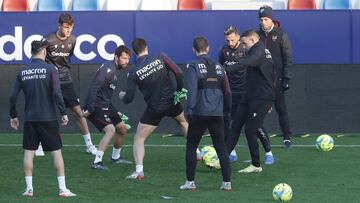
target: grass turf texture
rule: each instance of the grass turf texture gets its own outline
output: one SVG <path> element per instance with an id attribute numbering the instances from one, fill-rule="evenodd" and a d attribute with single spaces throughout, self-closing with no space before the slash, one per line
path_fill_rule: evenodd
<path id="1" fill-rule="evenodd" d="M 21 146 L 22 138 L 20 134 L 0 134 L 0 148 L 1 166 L 0 187 L 1 193 L 0 202 L 168 202 L 273 202 L 271 193 L 274 186 L 279 183 L 284 182 L 292 187 L 294 194 L 291 202 L 358 202 L 360 197 L 358 190 L 360 186 L 360 162 L 360 137 L 353 135 L 338 136 L 332 135 L 337 146 L 330 152 L 317 151 L 314 145 L 317 135 L 313 135 L 304 138 L 296 137 L 292 139 L 294 147 L 288 150 L 282 148 L 282 140 L 279 136 L 271 138 L 276 161 L 274 165 L 262 165 L 264 172 L 255 174 L 240 174 L 236 171 L 247 166 L 243 161 L 250 157 L 242 134 L 237 150 L 240 160 L 232 165 L 232 180 L 233 190 L 229 192 L 221 191 L 219 189 L 222 178 L 219 170 L 209 169 L 201 163 L 197 164 L 196 178 L 197 192 L 179 191 L 179 186 L 185 182 L 185 139 L 181 137 L 169 137 L 163 138 L 159 135 L 151 135 L 146 144 L 154 146 L 146 147 L 145 168 L 145 181 L 129 181 L 124 178 L 134 170 L 135 165 L 114 165 L 109 163 L 112 148 L 110 146 L 104 156 L 103 163 L 111 169 L 105 172 L 91 170 L 90 165 L 94 157 L 85 153 L 82 139 L 80 135 L 69 134 L 63 135 L 63 154 L 65 162 L 67 187 L 79 196 L 65 200 L 57 197 L 58 190 L 56 174 L 53 168 L 51 156 L 47 152 L 45 157 L 35 157 L 33 178 L 34 192 L 34 197 L 30 198 L 20 196 L 25 186 L 22 165 L 23 150 Z M 125 146 L 121 153 L 132 161 L 132 146 Z M 211 143 L 211 138 L 204 137 L 201 143 L 203 145 Z M 97 144 L 102 135 L 93 135 L 93 142 Z M 128 135 L 126 145 L 132 145 L 132 135 Z M 263 162 L 263 149 L 260 156 Z M 171 199 L 166 199 L 161 196 L 170 197 Z"/>

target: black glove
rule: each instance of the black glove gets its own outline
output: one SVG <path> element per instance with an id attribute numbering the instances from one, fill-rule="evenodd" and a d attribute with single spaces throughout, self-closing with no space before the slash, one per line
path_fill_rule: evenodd
<path id="1" fill-rule="evenodd" d="M 290 84 L 289 86 L 290 80 L 287 78 L 283 78 L 282 81 L 281 92 L 285 92 L 285 91 L 290 89 Z"/>

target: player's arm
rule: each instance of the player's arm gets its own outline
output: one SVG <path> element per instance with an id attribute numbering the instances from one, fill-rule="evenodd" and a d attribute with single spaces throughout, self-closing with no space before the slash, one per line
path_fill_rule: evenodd
<path id="1" fill-rule="evenodd" d="M 88 91 L 88 94 L 85 101 L 84 108 L 84 112 L 88 111 L 88 113 L 90 113 L 94 112 L 95 108 L 96 97 L 97 93 L 106 81 L 107 75 L 111 73 L 110 72 L 108 73 L 106 68 L 101 68 L 104 66 L 102 65 L 96 72 L 95 76 L 93 78 L 92 82 Z"/>
<path id="2" fill-rule="evenodd" d="M 21 89 L 21 78 L 20 74 L 18 74 L 14 85 L 12 91 L 11 95 L 9 101 L 10 99 L 10 118 L 11 116 L 10 123 L 11 127 L 15 129 L 16 130 L 18 129 L 19 123 L 17 116 L 17 112 L 16 108 L 17 98 L 19 93 Z"/>
<path id="3" fill-rule="evenodd" d="M 177 83 L 177 88 L 175 88 L 179 91 L 181 91 L 184 87 L 183 77 L 183 73 L 180 67 L 176 65 L 176 63 L 170 59 L 167 55 L 163 54 L 161 54 L 162 57 L 166 66 L 174 75 Z"/>
<path id="4" fill-rule="evenodd" d="M 197 100 L 198 84 L 198 78 L 196 68 L 194 65 L 195 64 L 190 64 L 189 63 L 188 68 L 186 71 L 186 75 L 185 79 L 188 90 L 187 97 L 187 105 L 186 114 L 188 115 L 192 115 L 192 112 L 196 105 Z"/>
<path id="5" fill-rule="evenodd" d="M 131 103 L 133 100 L 135 96 L 136 87 L 136 83 L 135 72 L 130 70 L 128 74 L 127 83 L 127 88 L 126 92 L 122 95 L 123 102 L 126 104 Z M 120 92 L 119 95 L 119 97 L 121 93 L 123 93 L 124 92 Z"/>
<path id="6" fill-rule="evenodd" d="M 292 50 L 291 43 L 289 39 L 287 34 L 285 33 L 283 33 L 282 38 L 282 44 L 281 48 L 283 64 L 283 78 L 288 79 L 292 78 L 291 77 L 290 68 L 291 70 L 292 62 Z"/>
<path id="7" fill-rule="evenodd" d="M 231 96 L 231 91 L 229 85 L 228 78 L 226 73 L 224 70 L 224 77 L 222 83 L 223 98 L 224 106 L 224 115 L 227 116 L 227 115 L 230 116 L 231 108 L 232 97 Z"/>
<path id="8" fill-rule="evenodd" d="M 256 46 L 258 47 L 254 47 L 248 55 L 241 59 L 240 59 L 238 63 L 228 67 L 226 67 L 226 71 L 229 73 L 236 72 L 245 68 L 250 67 L 256 67 L 260 65 L 265 57 L 265 55 L 264 46 Z"/>

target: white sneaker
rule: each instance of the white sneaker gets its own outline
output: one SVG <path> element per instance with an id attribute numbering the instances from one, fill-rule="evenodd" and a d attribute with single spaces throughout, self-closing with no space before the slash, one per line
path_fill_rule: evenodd
<path id="1" fill-rule="evenodd" d="M 64 190 L 60 190 L 58 196 L 64 198 L 69 197 L 73 197 L 77 195 L 73 193 L 68 189 Z"/>
<path id="2" fill-rule="evenodd" d="M 232 189 L 231 184 L 231 182 L 222 182 L 222 184 L 220 188 L 220 190 L 230 191 Z"/>
<path id="3" fill-rule="evenodd" d="M 38 148 L 35 152 L 35 156 L 45 156 L 43 149 L 41 145 L 41 143 L 38 147 Z"/>
<path id="4" fill-rule="evenodd" d="M 94 155 L 96 155 L 97 151 L 97 149 L 94 145 L 90 145 L 86 147 L 86 153 Z"/>
<path id="5" fill-rule="evenodd" d="M 26 189 L 22 194 L 22 196 L 32 197 L 33 195 L 33 189 Z"/>
<path id="6" fill-rule="evenodd" d="M 253 173 L 262 172 L 262 168 L 261 166 L 259 167 L 255 167 L 254 165 L 250 164 L 249 166 L 243 169 L 238 171 L 240 173 Z"/>
<path id="7" fill-rule="evenodd" d="M 196 186 L 194 181 L 186 181 L 184 185 L 180 186 L 180 189 L 183 190 L 190 190 L 194 191 L 196 190 Z"/>
<path id="8" fill-rule="evenodd" d="M 131 180 L 143 180 L 144 178 L 144 173 L 143 172 L 137 173 L 138 172 L 133 172 L 132 174 L 126 177 L 126 179 Z"/>

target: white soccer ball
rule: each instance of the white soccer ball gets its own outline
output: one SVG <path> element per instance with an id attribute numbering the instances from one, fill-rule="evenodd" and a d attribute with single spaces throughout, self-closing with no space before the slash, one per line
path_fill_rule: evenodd
<path id="1" fill-rule="evenodd" d="M 324 135 L 320 135 L 316 140 L 316 141 L 315 145 L 318 150 L 327 151 L 329 151 L 333 149 L 334 145 L 334 141 L 332 137 L 326 134 L 322 134 Z"/>
<path id="2" fill-rule="evenodd" d="M 285 201 L 290 201 L 292 199 L 293 193 L 291 188 L 288 184 L 284 183 L 281 183 L 277 185 L 273 188 L 272 196 L 273 195 L 274 200 Z"/>
<path id="3" fill-rule="evenodd" d="M 219 169 L 220 168 L 220 164 L 215 148 L 212 146 L 203 146 L 200 151 L 200 155 L 204 164 L 209 167 L 211 168 L 215 168 Z"/>

